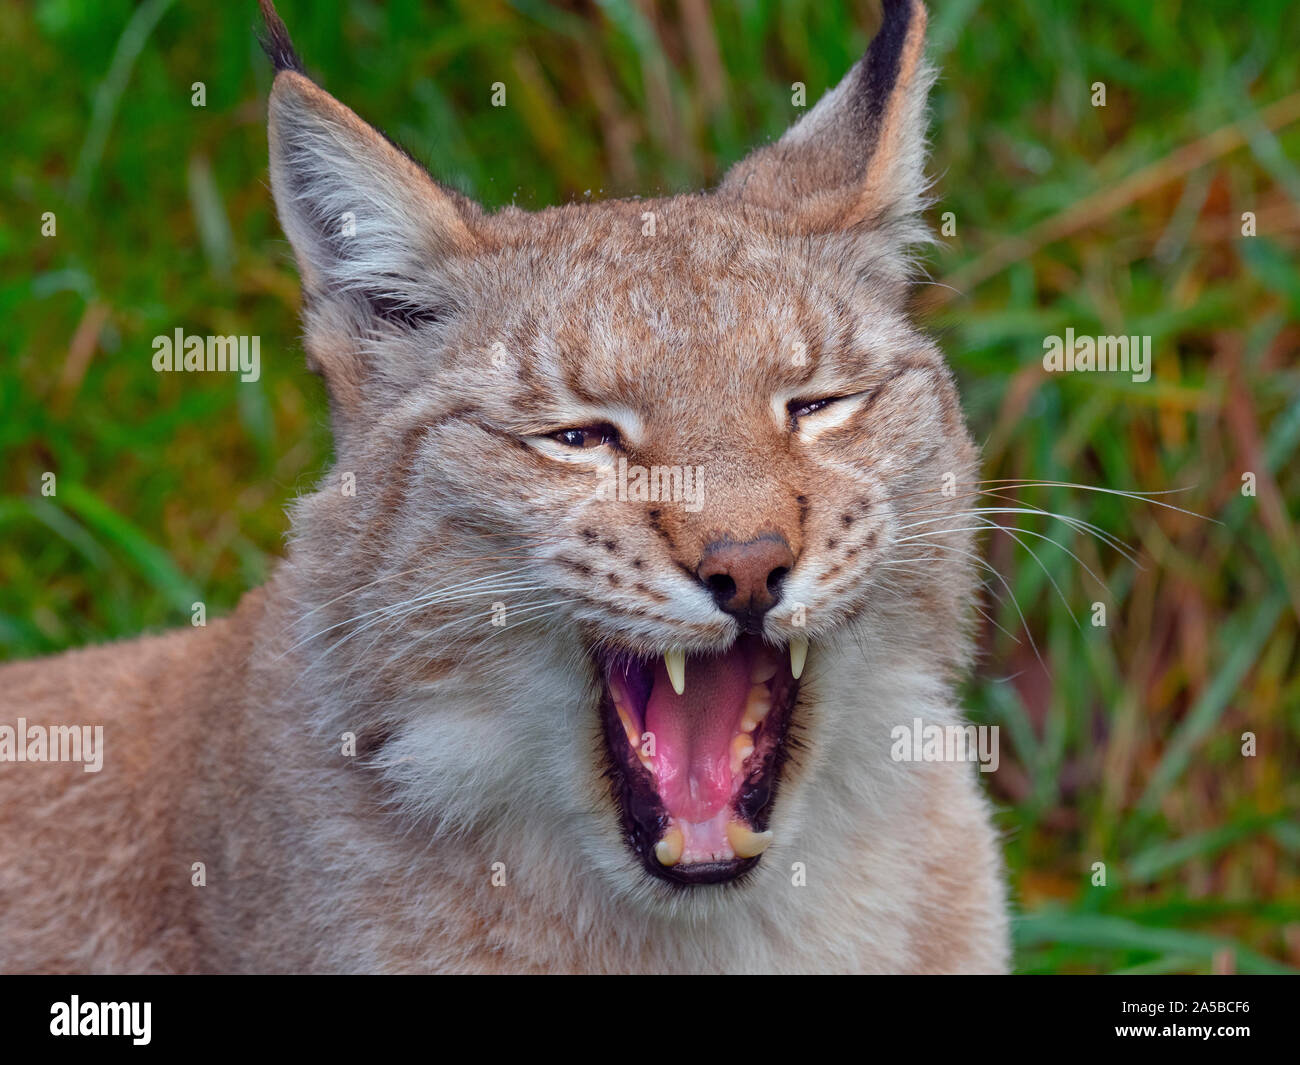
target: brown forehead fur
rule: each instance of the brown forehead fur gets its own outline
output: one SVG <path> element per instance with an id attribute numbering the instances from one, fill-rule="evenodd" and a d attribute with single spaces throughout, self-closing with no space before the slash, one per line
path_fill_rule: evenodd
<path id="1" fill-rule="evenodd" d="M 931 394 L 945 411 L 944 431 L 964 442 L 964 431 L 943 361 L 924 337 L 908 329 L 897 308 L 866 278 L 845 269 L 843 247 L 835 239 L 792 235 L 770 211 L 693 195 L 664 200 L 617 201 L 552 209 L 535 215 L 509 210 L 477 220 L 484 250 L 463 265 L 464 303 L 441 337 L 444 349 L 430 354 L 423 409 L 407 404 L 413 424 L 450 418 L 485 422 L 502 429 L 562 427 L 563 395 L 596 406 L 625 406 L 641 415 L 641 439 L 625 448 L 630 464 L 703 467 L 709 506 L 698 516 L 672 506 L 644 516 L 679 564 L 693 571 L 704 545 L 719 539 L 747 540 L 772 531 L 786 537 L 797 555 L 803 546 L 809 498 L 822 483 L 817 464 L 792 445 L 788 424 L 773 412 L 774 396 L 796 395 L 822 368 L 848 391 L 876 387 L 904 369 L 927 372 Z M 889 324 L 895 343 L 876 350 L 861 344 L 857 329 L 874 316 Z M 565 475 L 546 459 L 515 455 L 521 478 Z M 505 375 L 491 372 L 492 345 L 500 340 L 512 356 Z M 387 464 L 376 476 L 390 477 L 404 467 Z M 804 364 L 792 358 L 796 342 L 806 349 Z"/>

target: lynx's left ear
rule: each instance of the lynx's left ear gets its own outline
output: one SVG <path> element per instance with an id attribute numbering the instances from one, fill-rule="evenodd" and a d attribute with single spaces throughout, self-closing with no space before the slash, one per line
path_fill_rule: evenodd
<path id="1" fill-rule="evenodd" d="M 920 218 L 926 187 L 924 172 L 928 91 L 936 74 L 924 59 L 926 12 L 919 0 L 883 0 L 884 20 L 865 57 L 802 119 L 773 144 L 754 151 L 730 170 L 716 193 L 781 214 L 796 232 L 863 231 L 882 260 L 892 251 L 900 258 L 896 269 L 903 273 L 907 246 L 928 239 L 928 233 Z M 878 265 L 888 273 L 888 261 Z"/>

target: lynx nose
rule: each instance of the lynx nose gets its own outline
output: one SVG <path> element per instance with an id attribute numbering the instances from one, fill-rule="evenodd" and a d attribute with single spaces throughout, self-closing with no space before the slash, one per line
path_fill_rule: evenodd
<path id="1" fill-rule="evenodd" d="M 761 632 L 763 617 L 780 599 L 782 582 L 794 563 L 794 556 L 785 538 L 777 534 L 768 534 L 743 543 L 722 540 L 706 546 L 696 571 L 698 577 L 708 588 L 719 608 L 735 617 L 741 623 L 742 631 L 754 634 Z"/>

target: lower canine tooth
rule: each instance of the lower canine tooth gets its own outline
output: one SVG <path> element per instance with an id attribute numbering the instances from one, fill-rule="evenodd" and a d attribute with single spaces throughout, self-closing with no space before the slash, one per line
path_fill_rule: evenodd
<path id="1" fill-rule="evenodd" d="M 763 853 L 772 842 L 773 834 L 771 829 L 757 834 L 737 821 L 729 821 L 725 828 L 728 841 L 736 855 L 741 858 L 751 858 Z"/>
<path id="2" fill-rule="evenodd" d="M 755 660 L 751 670 L 750 681 L 755 684 L 765 682 L 771 679 L 777 671 L 777 662 L 761 653 Z"/>
<path id="3" fill-rule="evenodd" d="M 666 652 L 664 656 L 666 670 L 673 688 L 678 695 L 683 695 L 685 687 L 685 654 L 683 649 L 675 648 Z"/>
<path id="4" fill-rule="evenodd" d="M 683 833 L 680 828 L 673 825 L 655 845 L 654 851 L 656 858 L 660 864 L 666 867 L 673 867 L 681 860 L 684 841 Z"/>
<path id="5" fill-rule="evenodd" d="M 730 766 L 732 774 L 739 774 L 744 762 L 754 750 L 754 745 L 749 736 L 742 732 L 734 737 L 730 749 Z"/>
<path id="6" fill-rule="evenodd" d="M 751 687 L 742 720 L 741 727 L 744 732 L 752 732 L 771 710 L 771 698 L 767 688 L 760 683 Z"/>
<path id="7" fill-rule="evenodd" d="M 615 708 L 621 723 L 624 729 L 626 737 L 630 745 L 634 748 L 639 747 L 640 736 L 628 712 L 619 704 L 615 702 Z"/>
<path id="8" fill-rule="evenodd" d="M 808 649 L 808 641 L 806 637 L 794 637 L 790 640 L 789 649 L 792 676 L 797 680 L 801 677 L 806 661 Z"/>

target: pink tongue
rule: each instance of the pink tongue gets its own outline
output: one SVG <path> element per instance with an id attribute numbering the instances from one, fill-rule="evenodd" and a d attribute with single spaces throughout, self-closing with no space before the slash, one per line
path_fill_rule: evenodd
<path id="1" fill-rule="evenodd" d="M 708 821 L 731 797 L 733 780 L 730 768 L 730 743 L 739 730 L 750 685 L 747 656 L 737 647 L 724 654 L 687 658 L 685 693 L 680 696 L 673 690 L 662 658 L 656 666 L 653 686 L 646 708 L 645 727 L 655 738 L 655 754 L 652 762 L 660 795 L 671 816 L 690 822 Z"/>

